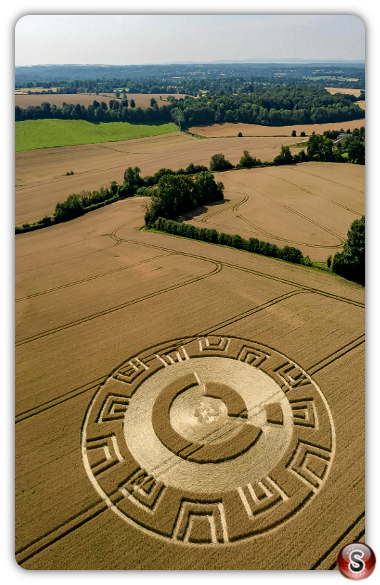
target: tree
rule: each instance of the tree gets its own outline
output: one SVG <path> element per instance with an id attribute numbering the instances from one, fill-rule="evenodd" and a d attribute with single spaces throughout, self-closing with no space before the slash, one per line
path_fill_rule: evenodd
<path id="1" fill-rule="evenodd" d="M 97 121 L 100 121 L 104 119 L 104 111 L 99 105 L 95 110 L 94 112 L 94 116 Z"/>
<path id="2" fill-rule="evenodd" d="M 241 249 L 245 246 L 243 246 L 244 242 L 243 238 L 240 235 L 236 234 L 232 236 L 232 246 L 239 249 Z"/>
<path id="3" fill-rule="evenodd" d="M 252 157 L 248 151 L 244 150 L 239 162 L 237 166 L 243 168 L 251 168 L 255 166 L 259 166 L 261 163 L 261 161 L 255 157 Z"/>
<path id="4" fill-rule="evenodd" d="M 305 131 L 301 131 L 300 135 L 301 137 L 305 137 L 306 135 Z"/>
<path id="5" fill-rule="evenodd" d="M 242 132 L 239 132 L 238 135 L 238 137 L 243 137 L 243 136 Z"/>
<path id="6" fill-rule="evenodd" d="M 136 100 L 132 99 L 130 101 L 130 106 L 131 108 L 135 108 L 135 101 Z"/>
<path id="7" fill-rule="evenodd" d="M 218 171 L 229 170 L 233 168 L 233 165 L 226 158 L 225 160 L 225 155 L 221 153 L 212 156 L 210 162 L 210 170 L 213 171 Z"/>
<path id="8" fill-rule="evenodd" d="M 77 194 L 69 195 L 66 201 L 62 203 L 57 203 L 55 210 L 54 215 L 55 222 L 59 222 L 66 221 L 73 218 L 80 216 L 84 213 L 83 206 L 80 196 Z"/>
<path id="9" fill-rule="evenodd" d="M 291 135 L 292 137 L 296 137 L 297 133 L 296 135 L 296 130 L 292 130 Z"/>
<path id="10" fill-rule="evenodd" d="M 294 247 L 289 246 L 285 245 L 280 251 L 279 249 L 279 255 L 283 260 L 294 263 L 300 264 L 303 258 L 303 256 L 302 252 L 298 249 Z"/>
<path id="11" fill-rule="evenodd" d="M 358 164 L 365 165 L 365 146 L 364 141 L 362 141 L 358 138 L 350 138 L 347 150 L 348 156 L 348 162 Z"/>
<path id="12" fill-rule="evenodd" d="M 364 285 L 365 279 L 365 215 L 352 223 L 347 235 L 347 239 L 344 244 L 343 251 L 335 254 L 331 266 L 332 271 L 348 279 Z"/>
<path id="13" fill-rule="evenodd" d="M 282 145 L 280 154 L 276 157 L 275 157 L 274 161 L 275 165 L 290 164 L 293 162 L 293 157 L 290 151 L 290 150 L 289 146 L 286 146 Z"/>
<path id="14" fill-rule="evenodd" d="M 136 166 L 137 167 L 131 168 L 133 167 L 128 167 L 124 173 L 124 179 L 122 189 L 123 195 L 128 197 L 132 195 L 136 194 L 139 187 L 143 186 L 143 180 L 140 176 L 140 168 Z"/>
<path id="15" fill-rule="evenodd" d="M 154 107 L 152 106 L 157 105 L 157 101 L 152 97 L 150 100 L 150 107 Z"/>

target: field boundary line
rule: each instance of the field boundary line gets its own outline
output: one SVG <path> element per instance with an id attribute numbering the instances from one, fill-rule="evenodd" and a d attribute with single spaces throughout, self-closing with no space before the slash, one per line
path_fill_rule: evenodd
<path id="1" fill-rule="evenodd" d="M 179 255 L 217 262 L 224 266 L 251 273 L 266 278 L 313 292 L 325 296 L 364 308 L 365 308 L 365 303 L 337 295 L 333 293 L 326 292 L 316 288 L 280 277 L 261 272 L 252 268 L 248 268 L 238 265 L 219 260 L 215 260 L 198 255 L 174 250 L 174 249 L 147 243 L 136 240 L 119 238 L 115 233 L 125 225 L 122 225 L 115 229 L 111 236 L 118 241 L 133 243 L 143 246 L 174 252 Z M 184 240 L 196 241 L 200 244 L 210 244 L 207 242 L 193 240 L 183 237 Z M 171 237 L 171 234 L 162 233 L 163 236 Z M 269 258 L 274 261 L 277 259 Z"/>
<path id="2" fill-rule="evenodd" d="M 301 170 L 299 171 L 309 175 L 314 176 L 320 179 L 326 180 L 327 181 L 338 185 L 345 188 L 349 188 L 365 195 L 365 191 L 362 191 L 353 187 L 339 183 L 328 178 L 319 176 L 304 170 Z"/>
<path id="3" fill-rule="evenodd" d="M 106 502 L 102 500 L 100 502 L 82 511 L 64 523 L 53 529 L 38 539 L 16 552 L 16 560 L 18 564 L 22 564 L 43 550 L 47 548 L 72 532 L 84 524 L 93 519 L 103 512 L 109 509 Z"/>
<path id="4" fill-rule="evenodd" d="M 214 270 L 206 274 L 160 290 L 138 298 L 104 310 L 63 325 L 51 329 L 18 341 L 15 345 L 17 347 L 38 339 L 84 323 L 130 306 L 165 293 L 188 285 L 219 273 L 222 269 L 222 265 L 212 260 L 207 260 L 215 266 Z"/>
<path id="5" fill-rule="evenodd" d="M 326 367 L 335 361 L 339 359 L 351 351 L 365 342 L 365 334 L 362 335 L 343 346 L 328 356 L 308 368 L 308 372 L 313 375 Z"/>
<path id="6" fill-rule="evenodd" d="M 356 537 L 350 538 L 353 542 L 361 542 L 361 540 L 365 535 L 365 529 L 364 527 Z M 328 568 L 327 570 L 335 570 L 337 567 L 337 560 L 335 560 Z"/>
<path id="7" fill-rule="evenodd" d="M 131 265 L 121 267 L 83 279 L 79 280 L 56 287 L 21 297 L 15 299 L 15 302 L 18 302 L 32 298 L 38 297 L 53 292 L 74 286 L 104 277 L 113 274 L 124 271 L 137 266 L 148 263 L 156 259 L 173 255 L 172 253 L 165 253 L 160 255 L 141 261 Z"/>
<path id="8" fill-rule="evenodd" d="M 340 240 L 342 246 L 344 241 L 342 237 L 328 228 L 289 206 L 283 203 L 281 203 L 256 187 L 252 187 L 241 182 L 235 179 L 230 179 L 237 183 L 250 190 L 255 191 L 264 197 L 268 199 L 274 203 L 288 210 L 292 213 L 299 216 L 305 220 L 308 221 L 319 228 Z"/>
<path id="9" fill-rule="evenodd" d="M 26 419 L 46 411 L 67 401 L 98 386 L 108 377 L 109 372 L 98 378 L 85 384 L 75 388 L 46 402 L 42 403 L 37 406 L 20 413 L 16 417 L 16 424 Z M 253 308 L 247 310 L 221 322 L 213 325 L 209 328 L 196 333 L 190 337 L 195 339 L 202 335 L 216 331 L 222 327 L 226 326 L 251 315 L 290 297 L 307 291 L 302 291 L 296 290 L 285 293 Z M 179 342 L 189 338 L 188 337 L 179 339 Z M 143 349 L 148 350 L 150 347 Z"/>
<path id="10" fill-rule="evenodd" d="M 46 402 L 42 403 L 37 406 L 27 410 L 20 413 L 15 416 L 15 422 L 16 424 L 33 416 L 65 402 L 69 400 L 87 392 L 98 386 L 107 378 L 107 374 L 100 377 L 95 380 L 88 383 L 72 390 L 62 395 L 56 397 Z"/>
<path id="11" fill-rule="evenodd" d="M 359 516 L 346 530 L 335 542 L 318 560 L 311 568 L 311 570 L 315 570 L 319 568 L 319 567 L 328 557 L 344 539 L 347 536 L 354 530 L 359 522 L 365 518 L 365 512 L 362 512 Z"/>
<path id="12" fill-rule="evenodd" d="M 265 273 L 262 273 L 254 269 L 242 267 L 238 265 L 234 265 L 229 263 L 224 262 L 223 265 L 232 268 L 252 273 L 262 277 L 281 282 L 285 284 L 296 286 L 303 290 L 324 296 L 350 304 L 357 306 L 364 309 L 365 307 L 365 303 L 337 295 L 320 290 L 321 289 L 316 289 L 307 285 L 303 285 L 280 277 L 276 277 Z"/>
<path id="13" fill-rule="evenodd" d="M 252 315 L 291 297 L 304 293 L 308 293 L 309 291 L 300 290 L 296 290 L 285 293 L 258 306 L 248 310 L 240 314 L 214 326 L 214 325 L 201 331 L 196 335 L 203 335 L 211 333 L 217 331 L 222 328 L 237 322 Z"/>
<path id="14" fill-rule="evenodd" d="M 287 183 L 294 186 L 296 188 L 307 193 L 317 197 L 320 198 L 324 199 L 334 204 L 335 205 L 347 210 L 359 216 L 362 216 L 363 214 L 344 205 L 332 199 L 309 190 L 304 187 L 302 187 L 291 181 L 282 177 L 276 177 L 276 176 L 272 174 L 271 177 Z M 344 187 L 343 184 L 342 187 Z"/>

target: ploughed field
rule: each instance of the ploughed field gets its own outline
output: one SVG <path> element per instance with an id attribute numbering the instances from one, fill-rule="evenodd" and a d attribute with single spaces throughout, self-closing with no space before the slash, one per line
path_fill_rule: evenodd
<path id="1" fill-rule="evenodd" d="M 324 272 L 210 244 L 143 231 L 143 199 L 136 198 L 115 203 L 67 223 L 16 236 L 16 559 L 25 569 L 332 569 L 342 545 L 364 538 L 364 293 L 360 286 Z M 336 202 L 352 207 L 357 204 L 356 191 L 344 183 L 361 188 L 360 168 L 342 165 L 342 182 L 333 166 L 303 165 L 294 169 L 270 169 L 224 173 L 228 197 L 241 201 L 246 194 L 255 213 L 260 214 L 259 194 L 236 181 L 265 190 L 260 177 L 268 171 L 276 185 L 287 191 L 287 180 L 302 184 L 315 191 L 315 174 L 337 187 Z M 284 203 L 295 208 L 301 202 L 272 189 L 274 201 L 266 201 L 267 209 Z M 315 197 L 314 213 L 328 201 Z"/>
<path id="2" fill-rule="evenodd" d="M 110 182 L 114 180 L 122 182 L 125 169 L 129 166 L 140 166 L 142 176 L 153 174 L 161 168 L 169 168 L 176 170 L 191 163 L 209 166 L 211 155 L 221 152 L 234 164 L 238 162 L 245 148 L 262 161 L 268 160 L 272 161 L 279 153 L 282 145 L 292 145 L 296 140 L 291 137 L 283 138 L 269 137 L 264 140 L 260 138 L 238 138 L 202 140 L 178 132 L 165 135 L 125 141 L 18 152 L 16 156 L 16 214 L 16 225 L 33 222 L 54 211 L 57 202 L 65 200 L 70 194 L 109 186 Z M 300 148 L 290 148 L 293 154 L 299 152 Z M 71 171 L 75 174 L 67 176 L 66 173 Z M 296 141 L 303 142 L 307 138 Z"/>
<path id="3" fill-rule="evenodd" d="M 230 234 L 238 234 L 247 239 L 253 237 L 278 245 L 281 249 L 284 245 L 295 246 L 315 261 L 326 262 L 328 256 L 342 249 L 349 227 L 354 220 L 360 218 L 365 212 L 365 167 L 359 165 L 335 163 L 310 162 L 294 165 L 229 171 L 217 174 L 218 180 L 222 181 L 225 187 L 225 198 L 223 202 L 211 204 L 187 214 L 182 219 L 188 223 Z"/>

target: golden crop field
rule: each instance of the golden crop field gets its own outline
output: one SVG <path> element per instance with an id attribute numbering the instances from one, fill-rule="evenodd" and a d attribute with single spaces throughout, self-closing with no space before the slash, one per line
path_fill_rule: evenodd
<path id="1" fill-rule="evenodd" d="M 44 102 L 48 102 L 62 108 L 63 103 L 74 104 L 78 103 L 85 106 L 92 105 L 94 100 L 100 102 L 104 101 L 108 104 L 109 101 L 116 98 L 114 93 L 97 93 L 57 94 L 28 94 L 15 92 L 15 105 L 23 108 L 40 105 Z M 154 98 L 159 106 L 167 103 L 168 94 L 136 94 L 127 92 L 127 100 L 134 99 L 136 107 L 149 108 L 151 98 Z M 178 99 L 186 96 L 183 94 L 172 94 Z M 123 94 L 121 93 L 119 100 L 123 99 Z M 160 101 L 160 95 L 163 98 Z"/>
<path id="2" fill-rule="evenodd" d="M 16 559 L 23 569 L 332 569 L 342 544 L 364 538 L 364 289 L 335 275 L 249 253 L 195 241 L 139 230 L 143 224 L 143 199 L 136 198 L 115 203 L 67 223 L 16 236 Z M 348 214 L 343 191 L 348 194 L 347 207 L 357 206 L 362 178 L 357 168 L 342 164 L 343 181 L 334 166 L 315 164 L 287 170 L 271 169 L 225 173 L 227 208 L 233 203 L 234 190 L 249 194 L 251 220 L 263 222 L 261 204 L 251 192 L 252 185 L 267 195 L 261 177 L 268 170 L 274 201 L 267 201 L 268 209 L 284 203 L 316 219 L 312 229 L 320 234 L 318 206 Z M 336 186 L 323 199 L 305 190 L 319 192 L 322 176 Z M 297 186 L 293 195 L 288 181 L 305 185 L 303 210 Z M 336 237 L 324 232 L 327 245 Z"/>
<path id="3" fill-rule="evenodd" d="M 359 97 L 361 89 L 342 88 L 326 87 L 325 89 L 330 93 L 333 95 L 337 93 L 340 93 L 350 95 L 354 95 L 355 97 Z"/>
<path id="4" fill-rule="evenodd" d="M 161 168 L 169 168 L 176 170 L 191 163 L 209 166 L 211 155 L 222 151 L 233 164 L 237 164 L 245 148 L 258 158 L 271 161 L 279 154 L 282 144 L 291 145 L 295 143 L 295 139 L 291 137 L 285 138 L 270 137 L 263 140 L 259 138 L 238 138 L 203 140 L 182 133 L 173 134 L 126 141 L 36 150 L 16 153 L 16 225 L 35 221 L 47 214 L 52 214 L 58 201 L 63 201 L 72 193 L 78 193 L 83 190 L 92 190 L 108 186 L 112 180 L 122 182 L 125 169 L 129 166 L 139 166 L 143 176 L 153 174 Z M 300 148 L 296 147 L 291 149 L 293 153 L 299 152 Z M 73 169 L 74 175 L 65 175 Z"/>
<path id="5" fill-rule="evenodd" d="M 365 125 L 365 118 L 357 120 L 352 120 L 348 122 L 341 122 L 321 124 L 310 124 L 286 126 L 265 126 L 253 124 L 237 123 L 226 123 L 201 126 L 194 126 L 189 128 L 189 132 L 204 137 L 224 137 L 237 136 L 240 131 L 245 136 L 269 137 L 267 136 L 290 136 L 295 129 L 298 137 L 303 130 L 307 136 L 313 133 L 320 134 L 328 130 L 345 130 L 349 129 L 352 131 Z"/>
<path id="6" fill-rule="evenodd" d="M 296 165 L 241 170 L 218 173 L 218 180 L 222 181 L 225 187 L 225 199 L 222 204 L 218 203 L 207 206 L 205 212 L 201 214 L 196 211 L 185 216 L 186 221 L 200 227 L 205 227 L 229 234 L 238 234 L 247 239 L 253 237 L 276 244 L 280 247 L 286 245 L 295 246 L 315 261 L 326 262 L 327 257 L 342 248 L 351 223 L 365 214 L 365 166 L 334 163 L 309 162 Z"/>

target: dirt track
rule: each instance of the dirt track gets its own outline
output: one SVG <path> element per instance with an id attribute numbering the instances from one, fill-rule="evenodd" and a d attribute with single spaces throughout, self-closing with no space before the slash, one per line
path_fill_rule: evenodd
<path id="1" fill-rule="evenodd" d="M 343 544 L 364 538 L 364 290 L 338 277 L 259 256 L 164 235 L 137 231 L 144 221 L 140 198 L 108 206 L 71 222 L 16 237 L 16 558 L 22 567 L 32 569 L 205 569 L 327 569 L 335 567 L 337 553 Z M 149 454 L 141 450 L 149 439 L 143 431 L 135 451 L 133 433 L 147 407 L 148 385 L 165 376 L 164 387 L 197 363 L 193 356 L 203 351 L 201 379 L 213 371 L 210 359 L 228 365 L 225 382 L 235 388 L 235 395 L 219 386 L 226 399 L 243 392 L 246 401 L 254 400 L 247 420 L 263 431 L 248 452 L 238 455 L 228 477 L 237 487 L 223 492 L 176 491 L 176 468 L 152 472 L 139 484 L 138 468 Z M 249 468 L 250 455 L 265 469 L 260 481 L 238 483 Z M 214 468 L 231 470 L 230 461 L 203 466 L 182 458 L 181 466 L 195 465 L 205 482 Z M 258 384 L 242 389 L 233 376 L 241 367 L 247 376 L 256 376 Z M 279 461 L 266 464 L 271 436 L 277 443 Z M 197 410 L 203 425 L 218 418 Z M 272 383 L 281 402 L 265 394 Z M 172 424 L 184 429 L 189 421 L 174 418 Z M 113 509 L 98 490 L 99 486 L 113 500 Z M 294 386 L 300 374 L 306 385 Z M 129 448 L 138 460 L 134 468 Z M 250 425 L 236 419 L 244 430 Z M 171 454 L 172 462 L 179 462 L 178 455 Z M 193 393 L 186 410 L 197 396 Z"/>

